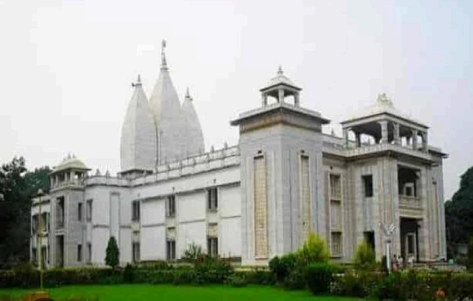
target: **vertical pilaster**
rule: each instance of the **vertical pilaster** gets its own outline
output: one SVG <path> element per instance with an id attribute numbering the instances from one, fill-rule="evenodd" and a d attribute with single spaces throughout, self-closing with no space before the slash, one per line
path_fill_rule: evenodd
<path id="1" fill-rule="evenodd" d="M 295 93 L 294 95 L 295 105 L 297 107 L 299 107 L 300 103 L 299 93 Z"/>
<path id="2" fill-rule="evenodd" d="M 416 130 L 412 130 L 412 148 L 415 150 L 417 150 L 418 135 L 418 131 Z"/>
<path id="3" fill-rule="evenodd" d="M 379 123 L 381 127 L 381 143 L 383 144 L 387 144 L 388 142 L 388 122 L 386 121 L 379 121 Z"/>
<path id="4" fill-rule="evenodd" d="M 278 102 L 281 103 L 284 101 L 284 92 L 283 88 L 280 88 L 278 91 Z"/>
<path id="5" fill-rule="evenodd" d="M 428 135 L 427 131 L 423 132 L 422 133 L 422 150 L 426 152 L 428 151 Z"/>
<path id="6" fill-rule="evenodd" d="M 393 123 L 394 129 L 394 140 L 395 144 L 399 145 L 401 144 L 400 131 L 400 125 L 397 123 Z"/>
<path id="7" fill-rule="evenodd" d="M 262 93 L 262 106 L 265 107 L 267 106 L 267 95 L 264 93 Z"/>
<path id="8" fill-rule="evenodd" d="M 361 133 L 357 132 L 355 132 L 356 147 L 361 147 Z"/>
<path id="9" fill-rule="evenodd" d="M 343 131 L 343 136 L 345 148 L 349 148 L 349 139 L 348 134 L 350 130 L 350 128 L 344 128 Z"/>

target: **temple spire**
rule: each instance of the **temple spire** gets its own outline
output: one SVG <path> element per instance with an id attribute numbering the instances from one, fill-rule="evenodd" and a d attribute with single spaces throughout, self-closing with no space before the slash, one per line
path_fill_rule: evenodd
<path id="1" fill-rule="evenodd" d="M 135 87 L 143 85 L 141 83 L 141 78 L 139 74 L 138 73 L 137 79 L 135 83 L 132 83 L 132 87 Z"/>
<path id="2" fill-rule="evenodd" d="M 161 51 L 161 59 L 162 57 L 161 65 L 161 69 L 167 69 L 167 64 L 165 54 L 166 41 L 164 40 L 162 40 Z"/>
<path id="3" fill-rule="evenodd" d="M 189 99 L 191 102 L 193 100 L 191 96 L 190 97 L 189 87 L 187 87 L 186 92 L 185 99 Z"/>

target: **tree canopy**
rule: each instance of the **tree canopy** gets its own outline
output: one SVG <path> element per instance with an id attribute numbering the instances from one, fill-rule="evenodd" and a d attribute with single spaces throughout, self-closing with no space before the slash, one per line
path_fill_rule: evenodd
<path id="1" fill-rule="evenodd" d="M 449 251 L 450 255 L 455 254 L 454 246 L 459 243 L 467 243 L 473 234 L 473 167 L 471 167 L 461 176 L 460 187 L 457 192 L 453 195 L 452 200 L 446 202 L 445 205 L 446 232 Z"/>
<path id="2" fill-rule="evenodd" d="M 15 156 L 12 161 L 2 165 L 0 168 L 0 269 L 7 268 L 16 263 L 29 261 L 30 218 L 31 198 L 37 193 L 38 189 L 49 190 L 49 174 L 51 170 L 47 167 L 42 167 L 29 173 L 25 165 L 25 159 L 21 157 L 17 158 Z"/>

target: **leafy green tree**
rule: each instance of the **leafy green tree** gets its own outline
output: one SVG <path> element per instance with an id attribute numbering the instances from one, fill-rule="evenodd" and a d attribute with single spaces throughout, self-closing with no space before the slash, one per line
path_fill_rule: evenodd
<path id="1" fill-rule="evenodd" d="M 375 266 L 376 262 L 375 254 L 371 246 L 365 241 L 364 241 L 358 245 L 357 250 L 355 254 L 354 261 L 355 268 L 360 270 L 364 270 L 371 269 Z"/>
<path id="2" fill-rule="evenodd" d="M 472 271 L 473 271 L 473 234 L 470 238 L 468 246 L 468 269 Z"/>
<path id="3" fill-rule="evenodd" d="M 113 269 L 115 269 L 119 264 L 119 249 L 117 243 L 117 242 L 114 236 L 110 236 L 106 250 L 106 254 L 105 263 Z"/>
<path id="4" fill-rule="evenodd" d="M 453 195 L 452 200 L 445 203 L 445 217 L 446 225 L 447 245 L 449 256 L 455 256 L 456 252 L 456 245 L 460 243 L 466 244 L 473 233 L 473 167 L 471 167 L 461 176 L 460 187 L 458 191 Z"/>
<path id="5" fill-rule="evenodd" d="M 314 233 L 310 233 L 308 239 L 296 253 L 297 261 L 300 266 L 307 266 L 313 263 L 326 263 L 329 258 L 329 252 L 324 239 Z"/>
<path id="6" fill-rule="evenodd" d="M 0 167 L 0 269 L 10 268 L 12 265 L 29 261 L 30 218 L 31 200 L 33 196 L 37 193 L 38 189 L 49 190 L 49 175 L 50 171 L 49 167 L 43 167 L 29 173 L 25 165 L 25 159 L 21 157 L 14 157 L 11 162 L 4 164 Z"/>

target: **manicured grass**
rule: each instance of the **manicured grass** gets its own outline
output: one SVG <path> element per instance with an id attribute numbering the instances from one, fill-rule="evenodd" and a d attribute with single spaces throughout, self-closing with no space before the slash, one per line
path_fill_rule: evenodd
<path id="1" fill-rule="evenodd" d="M 281 289 L 271 287 L 257 286 L 250 286 L 242 288 L 238 288 L 225 286 L 202 286 L 204 287 L 190 286 L 156 285 L 140 285 L 87 286 L 67 286 L 46 290 L 49 292 L 52 299 L 59 298 L 67 298 L 75 296 L 94 297 L 98 297 L 100 301 L 119 301 L 160 300 L 185 301 L 189 300 L 196 301 L 200 300 L 205 301 L 217 300 L 222 301 L 232 301 L 236 300 L 251 301 L 307 300 L 357 300 L 355 299 L 345 298 L 326 296 L 328 297 L 313 297 L 307 290 L 299 291 L 288 291 Z M 0 290 L 0 295 L 21 296 L 33 290 L 26 290 L 13 289 L 9 290 Z"/>

